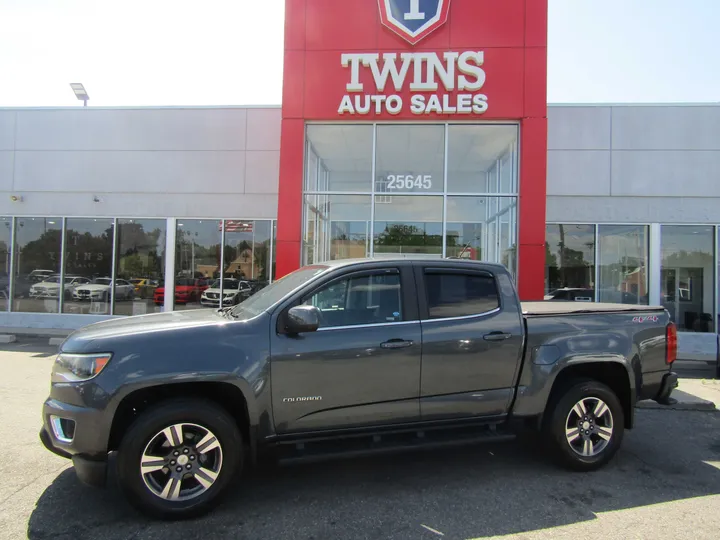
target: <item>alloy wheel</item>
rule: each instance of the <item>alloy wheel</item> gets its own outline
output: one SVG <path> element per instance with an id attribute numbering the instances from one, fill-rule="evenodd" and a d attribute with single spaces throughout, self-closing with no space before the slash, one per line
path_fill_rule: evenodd
<path id="1" fill-rule="evenodd" d="M 172 501 L 184 501 L 198 497 L 210 489 L 217 479 L 222 467 L 223 454 L 220 442 L 210 430 L 197 424 L 179 423 L 167 427 L 151 438 L 142 455 L 140 466 L 141 475 L 146 486 L 155 496 Z"/>
<path id="2" fill-rule="evenodd" d="M 584 457 L 593 457 L 599 455 L 608 446 L 613 434 L 613 417 L 610 409 L 606 403 L 597 397 L 587 397 L 578 401 L 571 410 L 566 419 L 565 432 L 567 442 L 575 453 Z"/>

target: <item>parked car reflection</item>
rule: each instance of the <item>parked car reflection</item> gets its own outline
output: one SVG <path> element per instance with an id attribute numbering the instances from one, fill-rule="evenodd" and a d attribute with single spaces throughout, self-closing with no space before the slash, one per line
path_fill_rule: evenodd
<path id="1" fill-rule="evenodd" d="M 197 279 L 189 278 L 176 278 L 175 289 L 175 300 L 176 304 L 185 304 L 199 301 L 203 292 L 209 287 L 208 279 L 202 278 Z M 162 305 L 164 301 L 165 288 L 163 283 L 154 290 L 153 300 L 156 305 Z"/>
<path id="2" fill-rule="evenodd" d="M 136 297 L 143 299 L 153 298 L 154 292 L 158 288 L 159 282 L 158 280 L 145 278 L 135 278 L 128 281 L 133 285 Z"/>
<path id="3" fill-rule="evenodd" d="M 28 295 L 32 298 L 58 298 L 60 289 L 60 275 L 55 275 L 46 278 L 45 280 L 30 286 Z M 73 293 L 78 286 L 89 284 L 91 280 L 85 277 L 79 276 L 64 276 L 64 293 L 65 299 L 70 299 Z"/>
<path id="4" fill-rule="evenodd" d="M 222 294 L 222 306 L 236 305 L 249 297 L 254 292 L 248 282 L 236 279 L 225 279 L 222 285 L 222 293 L 220 279 L 213 282 L 202 294 L 201 301 L 202 305 L 208 307 L 219 307 L 221 294 Z"/>
<path id="5" fill-rule="evenodd" d="M 78 301 L 86 301 L 97 300 L 108 301 L 110 297 L 110 291 L 112 287 L 112 278 L 100 277 L 94 279 L 89 284 L 80 286 L 73 291 L 73 300 Z M 124 300 L 132 299 L 134 295 L 134 289 L 133 285 L 124 280 L 119 279 L 115 281 L 115 299 Z"/>

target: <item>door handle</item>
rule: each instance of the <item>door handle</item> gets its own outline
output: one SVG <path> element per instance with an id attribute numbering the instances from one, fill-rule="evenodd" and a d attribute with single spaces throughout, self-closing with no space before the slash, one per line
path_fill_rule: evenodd
<path id="1" fill-rule="evenodd" d="M 387 349 L 396 349 L 409 347 L 413 345 L 413 341 L 398 339 L 391 339 L 391 340 L 381 343 L 380 347 Z"/>
<path id="2" fill-rule="evenodd" d="M 492 341 L 494 342 L 503 341 L 512 337 L 512 334 L 497 331 L 489 333 L 483 336 L 483 339 L 487 341 Z"/>

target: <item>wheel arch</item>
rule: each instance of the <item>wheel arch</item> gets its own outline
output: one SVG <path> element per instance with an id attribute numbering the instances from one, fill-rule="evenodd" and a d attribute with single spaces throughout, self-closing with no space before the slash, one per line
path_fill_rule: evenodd
<path id="1" fill-rule="evenodd" d="M 636 374 L 634 373 L 633 362 L 627 363 L 615 360 L 605 360 L 603 361 L 587 361 L 568 364 L 557 373 L 552 385 L 545 409 L 547 411 L 571 384 L 579 380 L 594 380 L 606 385 L 617 395 L 623 408 L 625 428 L 630 429 L 634 426 L 634 407 L 636 392 Z"/>
<path id="2" fill-rule="evenodd" d="M 192 398 L 210 401 L 220 406 L 234 419 L 249 449 L 251 462 L 256 462 L 257 446 L 256 432 L 258 420 L 254 399 L 249 399 L 249 387 L 245 381 L 230 382 L 226 381 L 185 381 L 183 382 L 162 384 L 147 386 L 134 390 L 123 396 L 115 408 L 108 438 L 108 451 L 117 450 L 125 433 L 140 415 L 150 408 L 164 401 L 176 398 Z"/>

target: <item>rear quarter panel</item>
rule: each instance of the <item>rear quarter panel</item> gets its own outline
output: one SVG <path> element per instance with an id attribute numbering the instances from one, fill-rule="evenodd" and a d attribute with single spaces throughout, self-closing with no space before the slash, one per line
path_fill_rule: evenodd
<path id="1" fill-rule="evenodd" d="M 519 416 L 535 416 L 543 412 L 556 378 L 563 369 L 578 364 L 612 362 L 623 365 L 629 381 L 633 403 L 637 400 L 654 397 L 668 368 L 665 362 L 665 332 L 669 318 L 667 312 L 659 311 L 620 313 L 604 312 L 526 317 L 527 333 L 526 355 L 519 383 L 514 413 Z"/>

